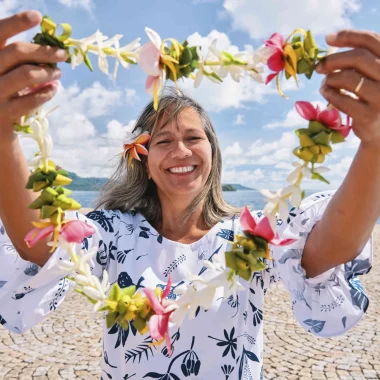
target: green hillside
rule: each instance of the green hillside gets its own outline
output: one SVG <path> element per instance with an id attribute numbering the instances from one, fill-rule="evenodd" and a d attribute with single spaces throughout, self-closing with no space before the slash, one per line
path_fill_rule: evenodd
<path id="1" fill-rule="evenodd" d="M 69 177 L 73 180 L 71 184 L 66 187 L 71 190 L 88 191 L 95 191 L 99 190 L 102 185 L 107 181 L 107 178 L 101 178 L 93 177 L 83 178 L 72 172 L 67 172 L 69 173 Z"/>

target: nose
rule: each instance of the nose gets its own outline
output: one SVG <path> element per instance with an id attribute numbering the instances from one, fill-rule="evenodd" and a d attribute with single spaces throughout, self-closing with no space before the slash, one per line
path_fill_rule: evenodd
<path id="1" fill-rule="evenodd" d="M 192 151 L 181 141 L 179 141 L 174 145 L 172 153 L 172 158 L 181 159 L 192 156 Z"/>

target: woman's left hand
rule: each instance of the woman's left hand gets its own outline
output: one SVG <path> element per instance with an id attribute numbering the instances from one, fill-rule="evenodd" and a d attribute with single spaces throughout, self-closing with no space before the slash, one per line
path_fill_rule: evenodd
<path id="1" fill-rule="evenodd" d="M 339 110 L 352 118 L 353 122 L 353 131 L 363 144 L 380 147 L 380 35 L 370 31 L 344 30 L 327 36 L 326 41 L 329 45 L 342 48 L 346 47 L 353 48 L 352 50 L 336 53 L 328 56 L 316 66 L 316 72 L 327 75 L 321 86 L 320 92 L 325 99 Z M 340 92 L 341 88 L 357 95 L 360 99 L 355 99 Z"/>

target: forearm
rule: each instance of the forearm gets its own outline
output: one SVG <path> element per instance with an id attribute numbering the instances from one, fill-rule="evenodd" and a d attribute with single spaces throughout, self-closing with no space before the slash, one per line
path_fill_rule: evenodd
<path id="1" fill-rule="evenodd" d="M 360 252 L 368 240 L 380 214 L 380 146 L 374 146 L 361 144 L 347 175 L 344 181 L 329 203 L 322 217 L 310 234 L 306 243 L 302 263 L 308 277 L 314 277 L 333 267 L 353 260 Z"/>
<path id="2" fill-rule="evenodd" d="M 5 142 L 0 142 L 0 171 L 2 179 L 0 189 L 0 216 L 8 235 L 16 249 L 22 258 L 42 266 L 52 254 L 49 253 L 50 247 L 45 244 L 52 239 L 50 237 L 40 241 L 30 249 L 23 240 L 27 233 L 34 228 L 31 221 L 39 221 L 39 211 L 29 209 L 28 206 L 37 198 L 39 194 L 26 189 L 25 186 L 30 174 L 26 161 L 17 137 Z"/>

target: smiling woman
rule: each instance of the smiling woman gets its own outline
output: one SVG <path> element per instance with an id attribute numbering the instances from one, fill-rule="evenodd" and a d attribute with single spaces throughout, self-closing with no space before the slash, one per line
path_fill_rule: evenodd
<path id="1" fill-rule="evenodd" d="M 224 218 L 239 215 L 240 210 L 227 204 L 223 197 L 221 181 L 222 163 L 220 150 L 216 134 L 208 115 L 198 103 L 188 96 L 178 94 L 174 88 L 168 87 L 161 96 L 158 111 L 154 110 L 152 102 L 145 108 L 136 123 L 133 132 L 148 132 L 152 136 L 148 144 L 149 156 L 141 156 L 141 163 L 137 162 L 133 167 L 125 168 L 125 161 L 121 158 L 118 166 L 110 179 L 101 190 L 95 208 L 116 209 L 126 212 L 132 208 L 142 213 L 151 224 L 160 232 L 182 237 L 191 235 L 198 237 Z M 202 210 L 201 206 L 208 211 L 200 218 Z M 194 220 L 203 220 L 194 226 Z"/>

